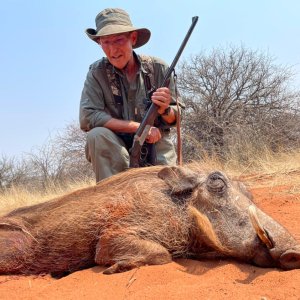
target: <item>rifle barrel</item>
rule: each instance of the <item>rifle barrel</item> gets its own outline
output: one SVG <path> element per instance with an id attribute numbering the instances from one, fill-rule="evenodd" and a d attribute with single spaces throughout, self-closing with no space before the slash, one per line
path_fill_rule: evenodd
<path id="1" fill-rule="evenodd" d="M 145 141 L 141 139 L 141 135 L 145 136 L 146 125 L 151 125 L 152 127 L 157 116 L 158 107 L 152 102 L 149 108 L 140 125 L 135 134 L 133 144 L 130 155 L 130 167 L 138 167 L 138 159 L 137 155 L 139 155 L 141 147 Z M 181 55 L 195 27 L 198 20 L 198 16 L 192 17 L 192 23 L 179 49 L 173 61 L 167 71 L 165 75 L 162 83 L 160 87 L 168 87 L 170 78 Z"/>
<path id="2" fill-rule="evenodd" d="M 171 75 L 186 45 L 196 25 L 198 21 L 198 16 L 194 16 L 192 19 L 192 23 L 183 41 L 182 42 L 180 47 L 173 61 L 168 69 L 163 81 L 161 87 L 164 87 L 165 86 L 167 81 Z"/>
<path id="3" fill-rule="evenodd" d="M 173 71 L 174 71 L 176 65 L 188 41 L 198 21 L 198 16 L 194 16 L 192 19 L 192 23 L 174 59 L 167 71 L 164 77 L 162 85 L 159 87 L 167 87 L 169 84 L 169 80 Z M 154 103 L 151 103 L 151 104 L 137 131 L 136 134 L 140 136 L 142 133 L 146 124 L 151 122 L 153 126 L 153 124 L 156 117 L 158 108 Z"/>

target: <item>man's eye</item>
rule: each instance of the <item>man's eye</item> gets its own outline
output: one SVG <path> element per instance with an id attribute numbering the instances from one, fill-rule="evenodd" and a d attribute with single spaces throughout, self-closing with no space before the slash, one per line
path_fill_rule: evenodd
<path id="1" fill-rule="evenodd" d="M 124 38 L 120 38 L 116 40 L 115 43 L 120 44 L 122 44 L 124 42 Z"/>

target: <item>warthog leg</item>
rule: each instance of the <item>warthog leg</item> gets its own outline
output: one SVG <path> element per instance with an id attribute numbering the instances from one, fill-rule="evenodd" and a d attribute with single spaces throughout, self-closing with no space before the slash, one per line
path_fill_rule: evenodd
<path id="1" fill-rule="evenodd" d="M 172 259 L 170 254 L 166 248 L 155 242 L 147 240 L 144 240 L 134 235 L 122 234 L 117 234 L 113 236 L 101 236 L 96 249 L 95 262 L 100 265 L 112 265 L 104 271 L 104 274 L 110 274 L 124 272 L 143 265 L 159 265 L 171 262 Z"/>

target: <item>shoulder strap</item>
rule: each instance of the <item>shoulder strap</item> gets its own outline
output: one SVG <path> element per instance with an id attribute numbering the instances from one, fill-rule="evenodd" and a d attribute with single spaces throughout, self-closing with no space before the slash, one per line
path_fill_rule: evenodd
<path id="1" fill-rule="evenodd" d="M 123 100 L 122 96 L 120 79 L 117 73 L 113 71 L 113 66 L 109 62 L 107 58 L 103 58 L 102 62 L 102 66 L 105 71 L 104 72 L 107 82 L 109 85 L 117 107 L 119 115 L 122 116 L 123 110 Z M 146 73 L 144 77 L 146 93 L 147 93 L 148 97 L 152 91 L 155 90 L 154 73 L 154 67 L 152 57 L 144 55 L 139 55 L 141 62 L 143 68 L 145 69 Z"/>
<path id="2" fill-rule="evenodd" d="M 147 93 L 150 93 L 150 91 L 155 89 L 154 74 L 154 67 L 152 58 L 149 56 L 144 55 L 140 55 L 141 63 L 143 67 L 147 73 L 145 75 L 145 85 L 147 89 Z"/>
<path id="3" fill-rule="evenodd" d="M 120 79 L 118 75 L 113 71 L 113 67 L 109 62 L 107 58 L 103 58 L 102 62 L 102 66 L 104 69 L 104 73 L 108 84 L 109 84 L 116 106 L 117 107 L 119 116 L 122 116 L 123 112 L 123 100 L 121 90 Z"/>
<path id="4" fill-rule="evenodd" d="M 112 94 L 114 95 L 121 96 L 121 92 L 120 83 L 118 76 L 113 70 L 113 67 L 105 57 L 102 61 L 102 65 L 106 72 L 105 73 L 107 77 L 108 82 L 111 88 Z"/>

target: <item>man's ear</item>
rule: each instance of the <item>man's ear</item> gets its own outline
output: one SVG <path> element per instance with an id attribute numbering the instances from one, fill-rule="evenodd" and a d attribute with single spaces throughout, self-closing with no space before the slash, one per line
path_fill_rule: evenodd
<path id="1" fill-rule="evenodd" d="M 135 45 L 137 41 L 138 33 L 137 31 L 134 31 L 130 33 L 130 39 L 133 46 Z"/>
<path id="2" fill-rule="evenodd" d="M 201 182 L 199 177 L 198 174 L 186 168 L 180 167 L 166 167 L 164 168 L 158 172 L 158 177 L 164 180 L 171 189 L 171 194 L 173 195 L 177 195 L 192 192 L 200 183 Z"/>

